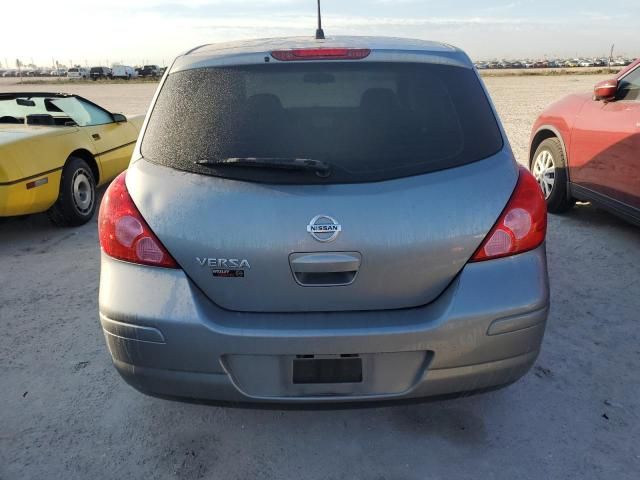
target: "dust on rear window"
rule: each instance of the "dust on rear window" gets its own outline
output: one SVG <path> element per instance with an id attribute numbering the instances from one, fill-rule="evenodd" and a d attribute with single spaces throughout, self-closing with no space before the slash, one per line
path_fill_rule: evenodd
<path id="1" fill-rule="evenodd" d="M 492 110 L 478 79 L 471 69 L 445 65 L 360 62 L 319 62 L 315 63 L 275 64 L 187 70 L 169 75 L 153 108 L 141 147 L 143 156 L 149 161 L 186 171 L 251 181 L 281 183 L 343 183 L 377 181 L 421 174 L 467 164 L 495 154 L 503 147 L 502 137 Z M 322 178 L 311 172 L 232 167 L 214 168 L 204 167 L 194 162 L 237 157 L 309 158 L 329 163 L 332 168 L 330 177 Z"/>

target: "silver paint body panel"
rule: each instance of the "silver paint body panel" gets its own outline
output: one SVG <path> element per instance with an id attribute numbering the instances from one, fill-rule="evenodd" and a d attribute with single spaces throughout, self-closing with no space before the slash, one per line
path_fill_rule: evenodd
<path id="1" fill-rule="evenodd" d="M 363 312 L 244 313 L 225 310 L 211 302 L 183 271 L 132 265 L 102 255 L 99 304 L 101 321 L 115 366 L 128 382 L 146 393 L 213 400 L 256 402 L 323 402 L 409 398 L 476 390 L 512 382 L 524 374 L 535 361 L 543 338 L 549 303 L 549 291 L 545 251 L 543 247 L 516 256 L 485 262 L 468 264 L 438 298 L 428 305 L 409 309 Z M 388 362 L 379 354 L 413 352 L 405 357 L 392 356 L 390 361 L 405 359 L 406 363 L 394 367 L 403 370 L 402 381 L 385 376 L 386 368 L 374 370 L 368 380 L 369 390 L 364 391 L 357 384 L 350 390 L 336 391 L 332 385 L 311 392 L 308 387 L 281 384 L 287 373 L 283 357 L 312 354 L 332 355 L 358 354 L 372 362 Z M 152 343 L 110 334 L 112 321 L 161 331 L 166 343 Z M 501 319 L 508 319 L 500 327 L 500 333 L 488 335 L 489 328 Z M 251 358 L 269 363 L 258 367 Z M 429 363 L 422 362 L 430 351 Z"/>
<path id="2" fill-rule="evenodd" d="M 229 310 L 264 312 L 375 310 L 413 307 L 429 303 L 441 293 L 468 261 L 502 212 L 516 184 L 518 172 L 509 151 L 504 151 L 494 157 L 460 167 L 423 175 L 375 183 L 324 185 L 281 185 L 261 184 L 182 172 L 141 160 L 132 165 L 127 175 L 128 189 L 139 210 L 168 250 L 193 281 L 218 305 Z M 291 271 L 289 256 L 295 253 L 350 251 L 361 253 L 361 263 L 354 283 L 342 287 L 319 289 L 299 285 Z M 335 241 L 328 243 L 317 242 L 306 230 L 309 219 L 318 212 L 326 212 L 341 222 L 342 231 Z M 211 270 L 196 260 L 203 257 L 247 259 L 251 265 L 240 278 L 213 277 Z M 387 228 L 376 228 L 383 223 Z"/>

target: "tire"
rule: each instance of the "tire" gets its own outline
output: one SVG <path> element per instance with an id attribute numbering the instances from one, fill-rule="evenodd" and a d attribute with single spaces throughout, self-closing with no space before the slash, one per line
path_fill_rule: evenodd
<path id="1" fill-rule="evenodd" d="M 80 226 L 91 220 L 96 208 L 96 195 L 95 180 L 91 169 L 83 159 L 71 156 L 68 160 L 62 172 L 58 199 L 48 212 L 49 219 L 57 226 Z"/>
<path id="2" fill-rule="evenodd" d="M 563 213 L 567 211 L 575 204 L 575 200 L 569 196 L 568 187 L 567 164 L 563 151 L 562 146 L 558 138 L 555 137 L 544 140 L 538 147 L 531 161 L 530 170 L 538 182 L 545 197 L 547 208 L 550 213 Z"/>

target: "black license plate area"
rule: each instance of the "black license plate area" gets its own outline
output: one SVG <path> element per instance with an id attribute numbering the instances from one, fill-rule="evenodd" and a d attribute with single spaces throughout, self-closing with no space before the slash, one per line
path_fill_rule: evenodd
<path id="1" fill-rule="evenodd" d="M 323 359 L 293 359 L 293 384 L 326 384 L 349 383 L 358 383 L 362 382 L 362 359 L 358 357 L 351 357 L 347 358 Z"/>

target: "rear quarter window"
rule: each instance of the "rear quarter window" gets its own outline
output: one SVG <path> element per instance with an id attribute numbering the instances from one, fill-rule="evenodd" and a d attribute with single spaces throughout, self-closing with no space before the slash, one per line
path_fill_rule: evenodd
<path id="1" fill-rule="evenodd" d="M 495 154 L 503 147 L 503 141 L 498 125 L 480 82 L 472 69 L 444 65 L 360 62 L 311 62 L 186 70 L 170 74 L 162 88 L 150 117 L 141 147 L 143 156 L 149 161 L 186 171 L 252 181 L 283 183 L 342 183 L 376 181 L 421 174 L 471 163 Z M 325 161 L 333 167 L 330 177 L 320 178 L 312 173 L 235 167 L 213 168 L 198 166 L 195 161 L 223 159 L 234 157 L 267 157 L 308 158 Z"/>

